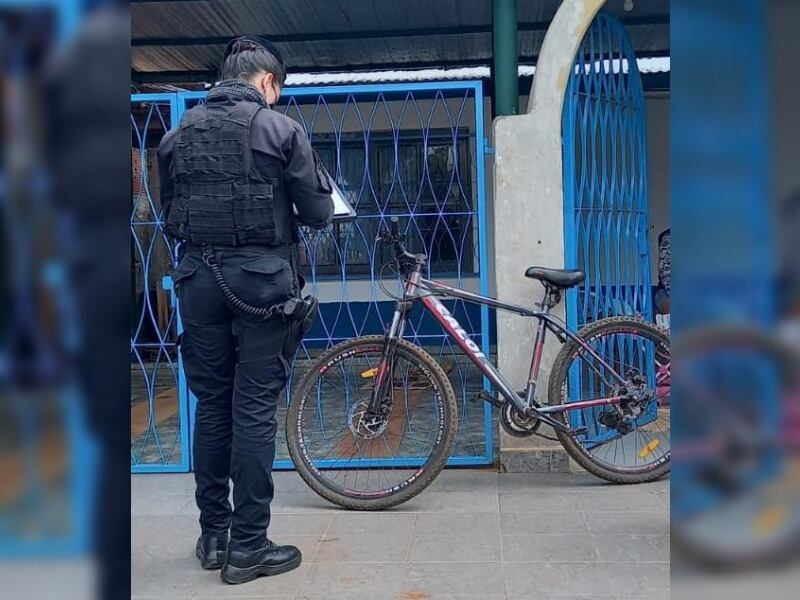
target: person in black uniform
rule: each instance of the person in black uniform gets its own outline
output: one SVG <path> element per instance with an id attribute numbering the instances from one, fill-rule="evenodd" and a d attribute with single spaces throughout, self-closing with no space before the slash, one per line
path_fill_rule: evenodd
<path id="1" fill-rule="evenodd" d="M 265 38 L 247 36 L 232 41 L 225 51 L 219 82 L 209 93 L 205 102 L 185 112 L 179 126 L 164 137 L 158 151 L 166 233 L 183 243 L 180 261 L 172 273 L 183 326 L 181 351 L 188 384 L 197 399 L 193 456 L 201 530 L 196 552 L 203 569 L 222 569 L 221 578 L 228 583 L 243 583 L 261 575 L 271 575 L 295 569 L 302 560 L 296 547 L 276 545 L 266 537 L 274 491 L 271 470 L 275 452 L 276 408 L 287 380 L 290 356 L 298 342 L 291 321 L 278 315 L 268 318 L 252 315 L 230 301 L 230 294 L 249 306 L 272 307 L 300 295 L 303 282 L 297 271 L 298 223 L 321 229 L 331 222 L 333 211 L 329 182 L 300 124 L 269 107 L 278 101 L 287 72 L 279 50 Z M 229 502 L 229 479 L 234 483 L 233 510 Z"/>

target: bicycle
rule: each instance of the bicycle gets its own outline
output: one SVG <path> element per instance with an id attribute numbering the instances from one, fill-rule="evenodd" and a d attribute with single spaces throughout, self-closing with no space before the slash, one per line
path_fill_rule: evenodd
<path id="1" fill-rule="evenodd" d="M 453 448 L 458 427 L 455 391 L 441 365 L 424 349 L 402 338 L 414 303 L 420 303 L 442 326 L 466 357 L 497 390 L 499 397 L 482 391 L 478 397 L 501 409 L 500 423 L 511 436 L 541 435 L 539 425 L 548 424 L 571 457 L 583 468 L 601 478 L 618 483 L 640 483 L 658 479 L 669 472 L 669 337 L 655 326 L 634 317 L 612 317 L 593 322 L 576 333 L 550 311 L 560 302 L 563 290 L 580 284 L 586 276 L 580 271 L 531 267 L 524 275 L 543 283 L 546 293 L 534 310 L 445 285 L 421 276 L 427 265 L 427 255 L 408 253 L 395 216 L 390 229 L 381 231 L 377 241 L 394 249 L 393 263 L 404 282 L 402 296 L 398 296 L 393 318 L 385 334 L 352 339 L 339 344 L 319 356 L 299 383 L 287 413 L 287 444 L 292 459 L 301 477 L 315 492 L 332 503 L 352 510 L 378 510 L 396 506 L 414 497 L 430 485 L 444 467 Z M 468 335 L 440 298 L 458 299 L 537 319 L 538 325 L 526 390 L 518 392 Z M 548 405 L 540 405 L 535 396 L 546 334 L 549 330 L 564 344 L 555 361 L 548 384 Z M 433 401 L 422 400 L 426 391 Z"/>

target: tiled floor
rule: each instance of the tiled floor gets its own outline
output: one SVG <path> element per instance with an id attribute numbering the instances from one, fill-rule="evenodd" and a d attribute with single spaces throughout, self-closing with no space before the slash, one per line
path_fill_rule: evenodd
<path id="1" fill-rule="evenodd" d="M 237 586 L 222 584 L 218 572 L 201 571 L 193 553 L 198 530 L 191 475 L 138 475 L 132 477 L 132 564 L 134 598 L 186 599 L 261 598 L 272 600 L 521 600 L 561 598 L 669 599 L 669 481 L 622 487 L 607 485 L 588 475 L 497 474 L 489 471 L 447 470 L 426 492 L 401 507 L 384 513 L 355 513 L 337 510 L 311 493 L 295 473 L 277 473 L 270 538 L 301 547 L 305 564 L 292 573 Z"/>

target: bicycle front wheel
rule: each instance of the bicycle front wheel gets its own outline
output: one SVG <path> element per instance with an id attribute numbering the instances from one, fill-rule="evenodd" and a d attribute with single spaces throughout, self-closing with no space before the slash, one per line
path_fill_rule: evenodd
<path id="1" fill-rule="evenodd" d="M 386 393 L 391 409 L 380 423 L 364 418 L 383 351 L 383 336 L 370 336 L 341 343 L 319 357 L 299 386 L 292 399 L 287 416 L 287 442 L 290 455 L 301 477 L 320 496 L 341 507 L 354 510 L 379 510 L 398 505 L 414 497 L 427 487 L 442 470 L 452 450 L 457 430 L 457 403 L 452 386 L 439 364 L 421 348 L 402 340 L 398 341 L 392 372 L 391 390 Z"/>
<path id="2" fill-rule="evenodd" d="M 564 448 L 579 465 L 594 475 L 615 483 L 641 483 L 658 479 L 670 471 L 670 344 L 668 335 L 651 324 L 631 317 L 611 317 L 589 324 L 578 332 L 579 337 L 602 359 L 603 363 L 572 339 L 563 346 L 555 361 L 549 382 L 548 396 L 551 405 L 625 395 L 627 390 L 635 390 L 640 400 L 563 412 L 559 413 L 565 424 L 582 433 L 556 433 Z M 626 379 L 624 384 L 616 380 L 615 373 Z"/>

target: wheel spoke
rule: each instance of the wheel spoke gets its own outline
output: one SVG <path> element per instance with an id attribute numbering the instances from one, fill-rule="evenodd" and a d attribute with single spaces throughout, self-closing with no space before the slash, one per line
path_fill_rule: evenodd
<path id="1" fill-rule="evenodd" d="M 588 408 L 573 412 L 582 416 L 589 432 L 573 439 L 566 447 L 574 449 L 576 460 L 601 467 L 602 471 L 635 476 L 656 468 L 669 453 L 669 380 L 662 378 L 656 385 L 656 377 L 670 361 L 669 343 L 662 335 L 636 322 L 622 323 L 617 319 L 604 322 L 600 321 L 587 327 L 581 335 L 591 348 L 601 356 L 608 367 L 602 365 L 586 351 L 574 344 L 562 350 L 564 365 L 559 367 L 558 379 L 554 385 L 560 384 L 560 403 L 590 400 L 597 397 L 622 396 L 623 400 L 618 404 Z M 616 385 L 616 373 L 626 380 L 625 385 Z M 630 400 L 630 394 L 636 394 L 638 398 L 650 398 L 645 401 Z M 569 423 L 568 413 L 561 413 L 560 418 Z"/>
<path id="2" fill-rule="evenodd" d="M 399 346 L 392 371 L 391 394 L 391 411 L 382 419 L 366 413 L 372 391 L 376 365 L 380 364 L 382 349 L 381 344 L 345 344 L 347 348 L 320 358 L 306 373 L 316 380 L 310 384 L 301 383 L 301 389 L 311 390 L 305 402 L 299 402 L 295 411 L 297 438 L 293 456 L 314 467 L 308 472 L 318 484 L 336 494 L 363 501 L 374 500 L 426 486 L 444 464 L 436 458 L 451 449 L 454 431 L 438 439 L 439 412 L 445 410 L 444 399 L 452 404 L 445 414 L 445 427 L 454 430 L 455 398 L 446 388 L 450 383 L 433 373 L 442 372 L 436 364 L 429 364 L 406 345 Z M 419 467 L 423 467 L 429 481 L 421 481 Z"/>

